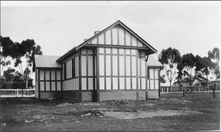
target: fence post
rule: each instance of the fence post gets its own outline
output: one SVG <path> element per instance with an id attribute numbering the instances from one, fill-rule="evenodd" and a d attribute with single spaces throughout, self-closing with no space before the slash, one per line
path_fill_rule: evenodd
<path id="1" fill-rule="evenodd" d="M 16 97 L 18 97 L 18 89 L 15 91 L 17 91 L 16 94 L 17 92 Z"/>
<path id="2" fill-rule="evenodd" d="M 215 88 L 213 88 L 213 98 L 215 98 Z"/>

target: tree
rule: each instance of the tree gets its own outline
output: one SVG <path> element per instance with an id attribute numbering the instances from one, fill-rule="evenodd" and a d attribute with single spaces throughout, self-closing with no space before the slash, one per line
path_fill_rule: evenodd
<path id="1" fill-rule="evenodd" d="M 182 63 L 180 63 L 177 65 L 178 73 L 177 71 L 178 74 L 176 80 L 177 78 L 178 82 L 181 82 L 183 75 L 183 69 L 184 67 Z"/>
<path id="2" fill-rule="evenodd" d="M 215 69 L 214 67 L 214 73 L 216 76 L 216 83 L 217 83 L 217 80 L 220 76 L 219 64 L 220 58 L 220 53 L 219 48 L 215 47 L 212 51 L 208 51 L 208 56 L 210 59 L 215 61 L 215 67 L 214 65 Z M 216 84 L 216 88 L 217 87 L 219 86 Z"/>
<path id="3" fill-rule="evenodd" d="M 29 76 L 32 71 L 34 72 L 35 67 L 34 62 L 35 64 L 34 55 L 42 55 L 41 47 L 39 45 L 35 45 L 35 43 L 33 39 L 28 39 L 21 42 L 21 44 L 17 42 L 13 42 L 9 37 L 1 37 L 1 46 L 3 50 L 1 53 L 1 55 L 5 58 L 3 62 L 1 58 L 1 65 L 5 66 L 4 65 L 8 64 L 6 60 L 6 58 L 9 58 L 9 60 L 13 60 L 15 61 L 14 65 L 15 67 L 19 67 L 20 72 L 22 75 L 22 76 L 24 83 L 28 84 L 28 82 Z M 25 63 L 25 67 L 23 69 L 22 64 L 23 63 Z M 22 59 L 23 58 L 27 61 L 23 62 L 22 63 Z M 29 85 L 26 85 L 26 89 L 28 86 Z"/>
<path id="4" fill-rule="evenodd" d="M 1 88 L 4 89 L 11 89 L 12 87 L 13 81 L 15 76 L 13 74 L 11 74 L 15 72 L 15 69 L 9 67 L 5 72 L 4 70 L 3 77 L 5 78 L 1 78 Z"/>
<path id="5" fill-rule="evenodd" d="M 41 47 L 39 45 L 35 46 L 35 44 L 34 40 L 30 39 L 28 39 L 23 41 L 22 41 L 18 49 L 20 50 L 16 52 L 18 52 L 18 57 L 17 55 L 15 59 L 16 63 L 15 61 L 15 66 L 19 66 L 20 67 L 20 71 L 22 74 L 22 78 L 25 84 L 26 84 L 26 88 L 28 88 L 28 83 L 29 77 L 33 70 L 34 73 L 35 62 L 34 57 L 34 55 L 42 55 Z M 26 61 L 27 62 L 22 62 L 27 64 L 26 65 L 26 66 L 23 70 L 22 65 L 22 63 L 21 58 L 24 57 Z"/>
<path id="6" fill-rule="evenodd" d="M 0 76 L 2 75 L 2 71 L 3 71 L 5 67 L 11 64 L 11 54 L 14 53 L 14 52 L 11 47 L 13 47 L 13 42 L 9 37 L 5 37 L 5 38 L 1 36 L 0 37 Z"/>
<path id="7" fill-rule="evenodd" d="M 161 77 L 160 75 L 160 83 L 166 83 L 165 76 L 166 75 L 162 75 Z"/>
<path id="8" fill-rule="evenodd" d="M 181 61 L 181 56 L 179 50 L 178 50 L 174 48 L 172 49 L 170 46 L 169 48 L 165 50 L 165 49 L 162 50 L 158 58 L 159 61 L 163 64 L 164 64 L 164 69 L 165 67 L 167 77 L 170 83 L 170 87 L 172 91 L 172 86 L 171 84 L 173 80 L 174 79 L 176 74 L 176 70 L 177 64 L 179 64 Z M 167 67 L 165 66 L 166 64 L 167 66 Z"/>

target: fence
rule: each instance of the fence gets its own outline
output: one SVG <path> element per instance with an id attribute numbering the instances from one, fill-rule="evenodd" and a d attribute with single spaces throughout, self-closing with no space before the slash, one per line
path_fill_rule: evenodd
<path id="1" fill-rule="evenodd" d="M 35 97 L 35 89 L 0 89 L 0 97 Z"/>

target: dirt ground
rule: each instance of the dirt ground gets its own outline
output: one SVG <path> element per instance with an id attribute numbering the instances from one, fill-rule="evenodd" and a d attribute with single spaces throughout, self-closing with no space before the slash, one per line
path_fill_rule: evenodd
<path id="1" fill-rule="evenodd" d="M 160 100 L 134 101 L 129 100 L 113 101 L 106 101 L 98 103 L 89 102 L 77 103 L 71 103 L 60 101 L 38 101 L 34 99 L 22 98 L 24 99 L 1 99 L 1 117 L 0 115 L 1 123 L 0 131 L 5 131 L 166 131 L 195 130 L 220 130 L 220 93 L 216 93 L 216 98 L 213 98 L 212 93 L 207 94 L 199 93 L 189 93 L 183 98 L 181 93 L 169 93 L 161 95 Z"/>

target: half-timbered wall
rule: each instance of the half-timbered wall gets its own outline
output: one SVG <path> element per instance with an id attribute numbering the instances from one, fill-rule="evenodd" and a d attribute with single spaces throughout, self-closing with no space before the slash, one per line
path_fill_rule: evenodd
<path id="1" fill-rule="evenodd" d="M 133 49 L 110 48 L 98 48 L 99 64 L 99 86 L 100 90 L 125 90 L 136 89 L 137 87 L 137 50 Z"/>
<path id="2" fill-rule="evenodd" d="M 148 86 L 150 90 L 160 89 L 159 88 L 159 70 L 160 72 L 159 68 L 148 68 L 149 73 L 148 80 Z"/>
<path id="3" fill-rule="evenodd" d="M 62 68 L 63 66 L 63 79 L 64 77 L 63 84 L 63 91 L 78 90 L 79 90 L 79 57 L 78 55 L 74 55 L 74 56 L 70 58 L 70 59 L 63 63 Z"/>
<path id="4" fill-rule="evenodd" d="M 145 56 L 145 52 L 143 51 L 139 51 L 138 54 L 138 62 L 137 60 L 138 68 L 138 89 L 147 89 L 146 85 L 147 81 L 147 77 L 146 73 L 147 75 L 146 67 L 147 67 L 145 59 L 146 59 Z"/>
<path id="5" fill-rule="evenodd" d="M 140 47 L 144 47 L 144 45 L 139 41 L 130 33 L 127 31 L 123 29 L 124 28 L 120 26 L 116 26 L 106 31 L 102 34 L 92 40 L 87 43 L 90 44 L 98 44 L 115 45 L 122 45 L 131 46 Z"/>
<path id="6" fill-rule="evenodd" d="M 80 64 L 81 68 L 81 90 L 95 90 L 96 88 L 95 81 L 96 83 L 96 63 L 95 65 L 96 60 L 94 52 L 94 49 L 82 49 L 81 52 L 81 66 Z"/>
<path id="7" fill-rule="evenodd" d="M 39 87 L 40 91 L 61 91 L 62 89 L 61 73 L 61 69 L 55 69 L 49 68 L 51 69 L 38 69 L 37 72 L 38 72 L 37 79 L 37 86 Z"/>

